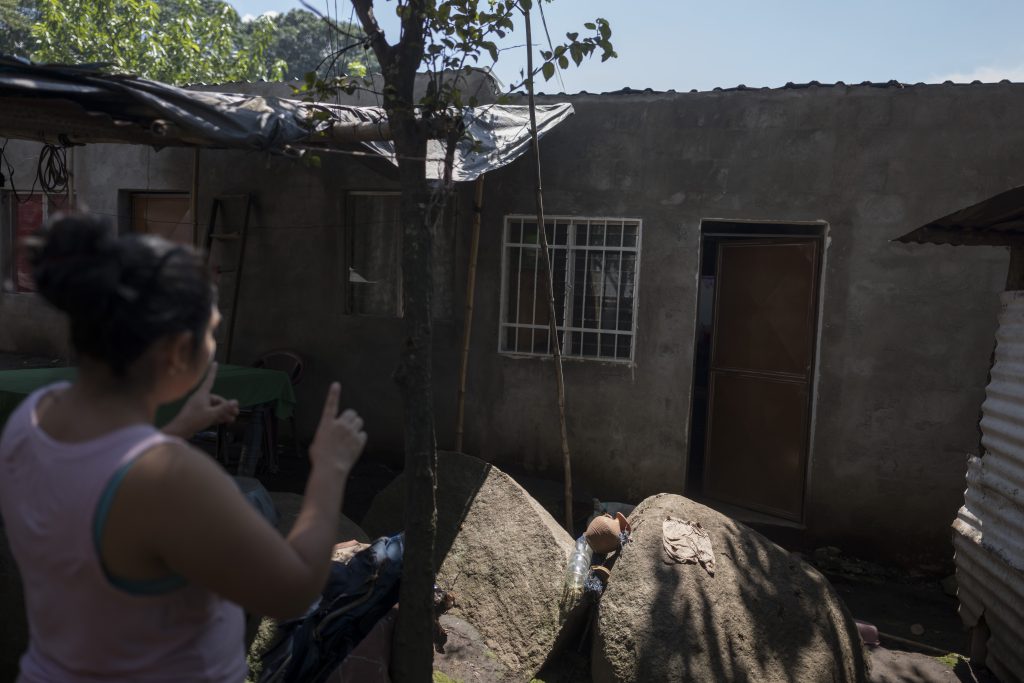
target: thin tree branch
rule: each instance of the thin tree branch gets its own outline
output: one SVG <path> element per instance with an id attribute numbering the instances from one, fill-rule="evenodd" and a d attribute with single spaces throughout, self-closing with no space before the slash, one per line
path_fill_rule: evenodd
<path id="1" fill-rule="evenodd" d="M 373 0 L 351 0 L 353 6 L 363 28 L 367 35 L 367 39 L 377 58 L 382 70 L 389 69 L 393 62 L 395 48 L 386 41 L 383 30 L 379 26 L 374 13 Z"/>
<path id="2" fill-rule="evenodd" d="M 365 48 L 365 44 L 361 43 L 352 43 L 333 52 L 324 58 L 318 65 L 316 69 L 317 73 L 318 73 L 328 59 L 332 60 L 325 73 L 329 74 L 336 64 L 338 60 L 342 55 L 350 50 L 361 47 Z"/>
<path id="3" fill-rule="evenodd" d="M 343 36 L 349 38 L 362 42 L 366 40 L 367 36 L 353 33 L 343 28 L 341 24 L 336 22 L 313 6 L 306 0 L 300 0 L 301 4 L 309 11 L 315 15 L 323 22 L 334 32 Z"/>

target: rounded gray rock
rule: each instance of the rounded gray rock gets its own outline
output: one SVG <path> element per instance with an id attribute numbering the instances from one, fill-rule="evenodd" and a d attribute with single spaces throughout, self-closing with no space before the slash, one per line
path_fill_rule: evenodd
<path id="1" fill-rule="evenodd" d="M 287 535 L 290 531 L 300 512 L 304 496 L 299 494 L 284 492 L 270 492 L 269 495 L 275 506 L 279 519 L 277 527 L 282 535 Z M 344 515 L 339 514 L 338 530 L 336 536 L 337 542 L 356 540 L 362 543 L 369 543 L 370 539 L 360 526 Z"/>
<path id="2" fill-rule="evenodd" d="M 866 681 L 867 665 L 856 627 L 829 583 L 819 572 L 753 530 L 709 508 L 678 495 L 662 494 L 644 500 L 629 517 L 634 533 L 616 563 L 599 608 L 592 654 L 592 678 L 594 682 L 673 681 L 755 681 L 759 683 L 838 683 Z M 680 564 L 670 561 L 663 545 L 663 522 L 669 517 L 699 523 L 710 536 L 715 562 L 713 577 L 700 564 Z"/>
<path id="3" fill-rule="evenodd" d="M 450 614 L 474 627 L 482 638 L 482 647 L 496 658 L 500 665 L 490 672 L 503 671 L 499 680 L 530 681 L 550 655 L 560 628 L 559 608 L 568 557 L 574 542 L 543 507 L 513 479 L 495 467 L 476 458 L 458 453 L 439 452 L 437 474 L 437 538 L 435 561 L 438 583 L 456 594 L 456 605 Z M 379 493 L 361 524 L 373 536 L 390 534 L 402 529 L 405 493 L 404 474 Z"/>

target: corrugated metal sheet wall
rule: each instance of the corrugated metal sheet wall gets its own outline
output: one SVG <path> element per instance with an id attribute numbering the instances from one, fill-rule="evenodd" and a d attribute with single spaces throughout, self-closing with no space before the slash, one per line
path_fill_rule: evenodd
<path id="1" fill-rule="evenodd" d="M 974 626 L 983 615 L 991 633 L 988 645 L 987 665 L 1005 683 L 1024 681 L 1024 526 L 1024 292 L 1007 292 L 1003 294 L 997 339 L 996 357 L 983 409 L 982 442 L 986 452 L 983 458 L 972 458 L 969 464 L 965 502 L 953 525 L 961 617 L 968 626 Z"/>

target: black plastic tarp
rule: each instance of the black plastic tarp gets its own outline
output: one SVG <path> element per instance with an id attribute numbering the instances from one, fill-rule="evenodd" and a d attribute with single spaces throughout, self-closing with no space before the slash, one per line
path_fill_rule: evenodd
<path id="1" fill-rule="evenodd" d="M 353 123 L 381 124 L 387 120 L 383 108 L 317 103 L 276 97 L 190 90 L 134 76 L 110 74 L 97 65 L 40 65 L 0 56 L 0 137 L 27 139 L 63 144 L 90 143 L 113 143 L 241 149 L 280 154 L 299 154 L 308 149 L 353 146 L 322 134 L 333 125 Z M 510 162 L 529 149 L 529 119 L 527 106 L 487 105 L 461 110 L 468 135 L 457 145 L 453 180 L 467 181 Z M 574 113 L 570 103 L 537 106 L 538 133 L 542 135 Z M 444 143 L 431 140 L 428 151 L 428 177 L 439 178 L 444 156 Z M 382 140 L 361 144 L 394 163 L 392 143 Z M 316 109 L 327 114 L 315 117 Z"/>

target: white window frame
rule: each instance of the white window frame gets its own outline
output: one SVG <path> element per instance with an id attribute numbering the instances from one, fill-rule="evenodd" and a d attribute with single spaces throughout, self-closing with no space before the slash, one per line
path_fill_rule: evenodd
<path id="1" fill-rule="evenodd" d="M 566 250 L 565 285 L 565 297 L 562 324 L 555 327 L 563 339 L 562 354 L 565 359 L 581 360 L 632 365 L 635 361 L 638 321 L 638 310 L 643 230 L 642 219 L 625 217 L 545 215 L 545 224 L 569 223 L 565 245 L 556 245 L 549 242 L 551 252 Z M 572 294 L 575 265 L 574 253 L 582 250 L 611 252 L 621 254 L 632 253 L 636 258 L 633 285 L 631 329 L 627 331 L 601 329 L 600 309 L 596 328 L 574 326 L 563 324 L 573 320 L 573 307 L 575 298 Z M 542 246 L 510 241 L 510 228 L 515 221 L 538 223 L 536 216 L 527 214 L 511 214 L 505 216 L 502 234 L 502 248 L 498 351 L 500 355 L 519 357 L 550 357 L 550 352 L 504 349 L 508 330 L 550 330 L 547 324 L 540 325 L 508 320 L 509 260 L 512 249 L 535 249 L 539 252 Z M 593 246 L 576 244 L 577 228 L 582 225 L 602 224 L 619 223 L 636 227 L 636 246 Z M 614 357 L 567 352 L 572 346 L 570 341 L 573 334 L 598 333 L 598 352 L 601 348 L 600 335 L 631 336 L 629 357 Z M 534 292 L 538 283 L 543 280 L 535 270 Z M 522 282 L 516 285 L 522 293 Z"/>

